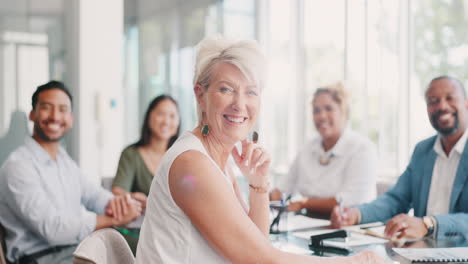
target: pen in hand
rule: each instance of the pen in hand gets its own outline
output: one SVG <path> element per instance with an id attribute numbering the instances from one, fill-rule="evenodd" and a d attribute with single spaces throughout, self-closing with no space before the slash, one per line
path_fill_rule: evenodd
<path id="1" fill-rule="evenodd" d="M 335 198 L 338 204 L 339 220 L 340 226 L 343 221 L 343 218 L 346 217 L 346 213 L 345 212 L 343 203 L 343 199 L 341 195 L 337 195 L 336 198 Z"/>
<path id="2" fill-rule="evenodd" d="M 279 227 L 278 228 L 281 215 L 282 214 L 286 212 L 287 214 L 287 205 L 292 196 L 292 194 L 289 194 L 284 200 L 282 197 L 281 201 L 280 202 L 282 206 L 278 209 L 278 213 L 274 219 L 273 220 L 270 226 L 270 233 L 276 234 L 280 232 Z M 283 198 L 284 194 L 282 194 L 282 196 Z"/>
<path id="3" fill-rule="evenodd" d="M 287 205 L 290 200 L 292 196 L 292 194 L 289 194 L 288 197 L 287 195 L 285 199 L 283 199 L 284 195 L 285 194 L 282 194 L 281 205 Z"/>

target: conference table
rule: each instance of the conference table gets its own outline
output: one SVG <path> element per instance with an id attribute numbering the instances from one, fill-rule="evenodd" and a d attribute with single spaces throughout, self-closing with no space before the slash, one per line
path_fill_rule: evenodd
<path id="1" fill-rule="evenodd" d="M 340 253 L 329 249 L 323 250 L 319 248 L 310 249 L 309 245 L 311 240 L 309 239 L 300 238 L 293 234 L 297 232 L 287 232 L 279 234 L 270 234 L 270 240 L 277 248 L 295 253 L 327 257 L 353 255 L 364 250 L 369 250 L 374 252 L 381 256 L 389 263 L 398 263 L 405 264 L 411 262 L 398 254 L 392 248 L 437 248 L 460 247 L 468 247 L 468 241 L 462 238 L 455 238 L 447 240 L 435 240 L 430 238 L 426 238 L 419 240 L 400 243 L 395 242 L 377 243 L 359 246 L 349 246 L 353 250 L 349 253 Z M 327 229 L 320 226 L 320 228 L 315 228 L 307 229 L 310 231 Z M 303 249 L 303 252 L 293 252 L 297 249 Z M 291 250 L 291 245 L 294 248 Z"/>
<path id="2" fill-rule="evenodd" d="M 397 242 L 374 243 L 357 246 L 350 246 L 351 252 L 338 251 L 329 249 L 309 248 L 310 239 L 298 236 L 298 232 L 326 232 L 325 230 L 334 231 L 328 226 L 318 226 L 320 227 L 303 228 L 290 231 L 284 231 L 272 233 L 269 236 L 272 245 L 282 250 L 298 254 L 313 255 L 325 257 L 353 255 L 366 249 L 372 251 L 381 256 L 389 263 L 399 263 L 403 264 L 411 262 L 396 253 L 392 248 L 436 248 L 459 247 L 468 247 L 468 241 L 460 237 L 456 237 L 446 240 L 436 240 L 429 238 L 406 242 L 401 241 Z M 137 223 L 129 227 L 115 227 L 127 240 L 131 244 L 132 250 L 135 250 L 137 239 L 138 241 L 139 231 L 138 223 L 142 223 L 141 218 Z M 323 219 L 324 215 L 318 215 L 304 214 L 312 219 Z M 290 212 L 288 217 L 291 218 Z"/>

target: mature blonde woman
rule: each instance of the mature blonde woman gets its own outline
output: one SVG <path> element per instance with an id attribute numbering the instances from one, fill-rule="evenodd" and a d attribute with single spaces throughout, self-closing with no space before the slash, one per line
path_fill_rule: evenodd
<path id="1" fill-rule="evenodd" d="M 282 193 L 299 193 L 305 198 L 300 201 L 290 203 L 288 210 L 295 211 L 305 208 L 312 212 L 329 215 L 334 207 L 341 200 L 344 205 L 353 205 L 371 201 L 376 197 L 376 179 L 377 157 L 375 146 L 370 140 L 347 128 L 348 110 L 347 97 L 342 82 L 318 89 L 314 94 L 312 102 L 313 120 L 319 136 L 311 140 L 301 149 L 293 163 L 287 176 L 280 179 L 276 189 L 271 194 L 272 200 L 279 200 Z"/>
<path id="2" fill-rule="evenodd" d="M 137 253 L 137 263 L 336 263 L 377 263 L 381 261 L 372 253 L 368 252 L 349 258 L 323 258 L 294 255 L 277 250 L 268 242 L 269 206 L 268 198 L 270 155 L 257 144 L 246 139 L 256 120 L 261 106 L 263 57 L 254 41 L 240 41 L 236 42 L 218 38 L 205 40 L 200 43 L 196 60 L 194 83 L 194 89 L 199 110 L 199 124 L 194 130 L 183 133 L 165 155 L 152 184 L 148 198 L 146 215 L 142 228 Z M 249 182 L 250 190 L 248 208 L 242 199 L 236 182 L 227 161 L 231 154 L 235 162 Z M 241 141 L 241 151 L 234 145 Z"/>

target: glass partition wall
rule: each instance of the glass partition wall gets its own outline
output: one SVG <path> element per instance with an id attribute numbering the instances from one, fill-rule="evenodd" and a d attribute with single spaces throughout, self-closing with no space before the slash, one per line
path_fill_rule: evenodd
<path id="1" fill-rule="evenodd" d="M 344 80 L 351 97 L 351 111 L 348 125 L 371 139 L 378 147 L 380 161 L 379 174 L 381 180 L 394 181 L 405 168 L 415 144 L 422 139 L 435 133 L 427 118 L 424 97 L 424 91 L 429 80 L 437 75 L 452 74 L 466 83 L 468 72 L 468 53 L 466 49 L 468 0 L 430 0 L 426 1 L 388 0 L 371 1 L 367 0 L 293 1 L 271 0 L 243 1 L 204 1 L 198 0 L 183 5 L 176 1 L 135 1 L 135 5 L 125 10 L 133 10 L 133 19 L 127 18 L 126 87 L 132 90 L 139 103 L 133 106 L 141 117 L 147 102 L 160 93 L 169 93 L 179 99 L 184 130 L 195 126 L 196 115 L 192 86 L 194 45 L 205 36 L 216 34 L 257 39 L 265 48 L 269 61 L 268 84 L 264 92 L 264 106 L 258 126 L 266 146 L 274 156 L 272 172 L 276 178 L 287 173 L 289 165 L 304 141 L 316 135 L 311 116 L 311 96 L 317 87 Z"/>
<path id="2" fill-rule="evenodd" d="M 63 79 L 65 73 L 63 27 L 63 4 L 62 0 L 36 1 L 17 0 L 19 1 L 0 1 L 0 166 L 11 151 L 23 142 L 24 137 L 30 133 L 32 126 L 26 119 L 31 109 L 31 95 L 37 86 L 46 82 L 50 79 Z"/>
<path id="3" fill-rule="evenodd" d="M 179 1 L 139 1 L 126 1 L 126 42 L 126 83 L 127 89 L 133 91 L 132 100 L 137 98 L 138 104 L 132 105 L 132 113 L 138 112 L 139 119 L 137 127 L 141 123 L 147 104 L 156 96 L 162 93 L 169 93 L 178 100 L 182 119 L 182 129 L 190 129 L 194 127 L 196 122 L 195 103 L 192 88 L 193 68 L 195 56 L 195 45 L 206 36 L 218 34 L 239 38 L 255 39 L 255 1 L 244 0 L 240 1 L 227 1 L 205 0 L 187 1 L 183 3 Z M 139 134 L 128 130 L 128 141 L 134 141 Z"/>
<path id="4" fill-rule="evenodd" d="M 315 88 L 344 79 L 352 98 L 349 126 L 372 139 L 378 147 L 380 162 L 380 177 L 392 181 L 403 171 L 416 142 L 434 133 L 427 118 L 423 92 L 430 79 L 438 75 L 451 74 L 466 83 L 468 72 L 468 33 L 468 0 L 352 0 L 309 1 L 305 0 L 204 0 L 182 1 L 158 0 L 126 0 L 124 4 L 125 25 L 123 34 L 125 41 L 121 54 L 124 58 L 122 102 L 117 100 L 117 107 L 122 107 L 123 145 L 134 142 L 138 137 L 143 114 L 150 99 L 162 93 L 171 94 L 179 101 L 183 130 L 195 127 L 196 115 L 192 84 L 195 45 L 206 36 L 220 34 L 238 38 L 257 39 L 265 49 L 269 62 L 269 75 L 264 93 L 263 108 L 258 125 L 261 139 L 273 156 L 272 172 L 276 178 L 286 174 L 292 160 L 303 143 L 317 134 L 312 122 L 310 102 Z M 0 142 L 16 142 L 31 129 L 26 116 L 30 109 L 30 96 L 36 87 L 50 79 L 71 80 L 76 74 L 64 58 L 68 53 L 65 36 L 72 34 L 65 29 L 64 0 L 24 0 L 10 1 L 0 0 L 0 138 Z M 86 100 L 91 107 L 96 98 L 76 98 L 76 102 Z M 10 152 L 3 144 L 0 150 L 1 158 Z"/>

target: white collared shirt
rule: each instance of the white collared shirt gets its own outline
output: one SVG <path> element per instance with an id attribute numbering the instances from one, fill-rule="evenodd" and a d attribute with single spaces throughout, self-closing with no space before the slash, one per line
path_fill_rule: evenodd
<path id="1" fill-rule="evenodd" d="M 55 161 L 32 137 L 26 137 L 24 145 L 13 151 L 0 170 L 0 222 L 6 230 L 7 257 L 12 263 L 24 255 L 28 255 L 55 246 L 77 244 L 92 232 L 96 226 L 96 214 L 104 214 L 105 207 L 113 195 L 100 187 L 93 184 L 83 176 L 77 165 L 69 156 L 64 149 L 60 147 Z"/>
<path id="2" fill-rule="evenodd" d="M 463 135 L 455 145 L 447 157 L 443 149 L 440 135 L 438 136 L 434 145 L 434 150 L 437 154 L 432 176 L 428 202 L 427 206 L 426 215 L 430 215 L 445 214 L 449 213 L 450 198 L 451 196 L 453 184 L 455 179 L 457 170 L 467 139 L 467 131 L 466 129 Z"/>
<path id="3" fill-rule="evenodd" d="M 287 193 L 298 193 L 307 197 L 320 199 L 341 196 L 345 206 L 349 206 L 371 201 L 376 197 L 377 160 L 377 152 L 374 144 L 367 138 L 349 129 L 345 129 L 342 135 L 333 148 L 328 151 L 332 156 L 328 165 L 321 165 L 319 161 L 320 157 L 324 152 L 322 145 L 322 139 L 318 137 L 307 143 L 296 157 L 287 175 L 279 179 L 277 187 L 280 191 Z"/>

